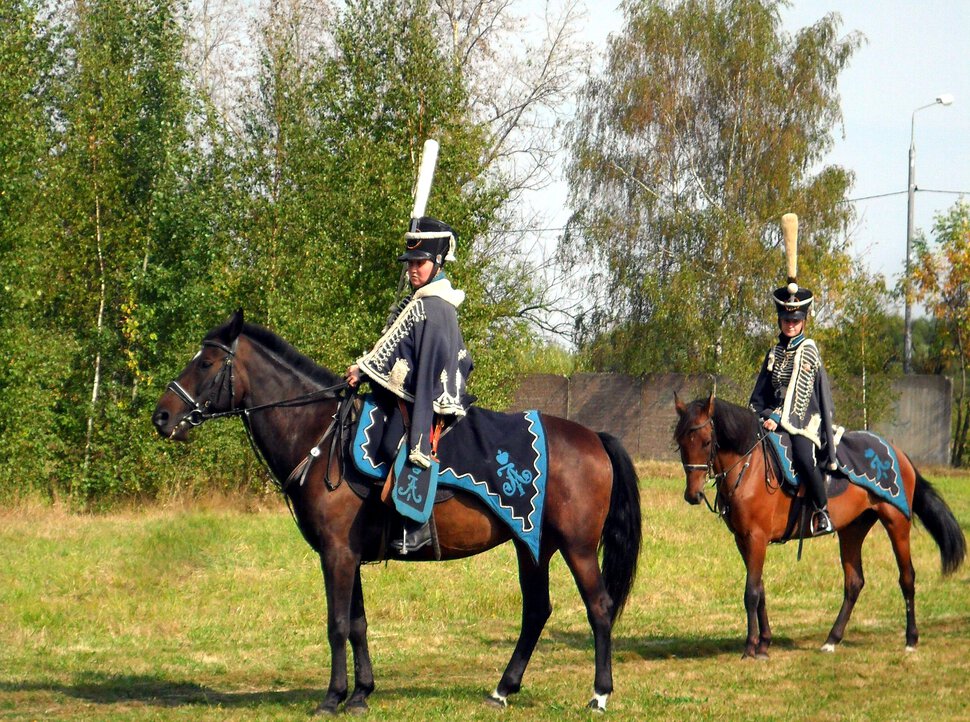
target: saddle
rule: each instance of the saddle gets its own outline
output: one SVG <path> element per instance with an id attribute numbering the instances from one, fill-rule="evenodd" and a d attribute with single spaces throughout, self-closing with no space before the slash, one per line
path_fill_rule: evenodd
<path id="1" fill-rule="evenodd" d="M 911 512 L 902 483 L 902 476 L 896 452 L 892 445 L 877 434 L 867 431 L 852 431 L 843 434 L 838 444 L 836 457 L 838 469 L 833 472 L 825 471 L 829 496 L 834 497 L 845 491 L 849 483 L 860 486 L 880 498 L 894 505 L 909 519 Z M 800 481 L 795 473 L 790 438 L 787 433 L 770 432 L 767 437 L 773 452 L 778 476 L 786 487 L 797 491 Z"/>
<path id="2" fill-rule="evenodd" d="M 538 411 L 505 414 L 472 406 L 466 415 L 443 431 L 438 447 L 438 488 L 463 491 L 475 496 L 537 556 L 544 504 L 547 473 L 547 455 L 544 428 Z M 391 470 L 390 462 L 380 458 L 378 447 L 385 415 L 372 399 L 365 396 L 349 451 L 348 476 L 366 477 L 383 487 Z M 402 494 L 406 496 L 410 487 L 409 472 L 405 472 Z M 436 501 L 443 497 L 436 493 Z"/>

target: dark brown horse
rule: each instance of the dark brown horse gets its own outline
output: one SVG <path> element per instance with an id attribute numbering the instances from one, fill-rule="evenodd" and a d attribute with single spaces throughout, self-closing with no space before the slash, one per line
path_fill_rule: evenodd
<path id="1" fill-rule="evenodd" d="M 703 489 L 708 480 L 714 480 L 717 495 L 715 505 L 734 537 L 747 569 L 744 598 L 748 626 L 744 657 L 766 658 L 771 640 L 762 575 L 768 542 L 782 541 L 790 534 L 800 505 L 790 493 L 782 491 L 773 464 L 768 461 L 761 423 L 752 411 L 715 398 L 713 394 L 708 398 L 697 399 L 686 406 L 674 398 L 679 419 L 675 433 L 686 475 L 685 499 L 691 504 L 699 504 L 704 498 Z M 842 640 L 849 618 L 864 584 L 862 543 L 877 520 L 886 528 L 896 558 L 906 611 L 906 651 L 914 650 L 919 637 L 915 617 L 915 573 L 911 559 L 910 540 L 911 520 L 893 505 L 850 483 L 845 490 L 829 498 L 829 508 L 839 539 L 844 578 L 844 596 L 841 608 L 822 650 L 832 653 Z M 949 507 L 900 450 L 896 449 L 907 501 L 940 548 L 943 573 L 948 574 L 959 568 L 965 556 L 965 537 Z"/>
<path id="2" fill-rule="evenodd" d="M 575 580 L 587 610 L 594 637 L 595 665 L 593 708 L 603 709 L 612 690 L 611 631 L 633 585 L 640 548 L 641 516 L 637 475 L 629 457 L 617 439 L 560 418 L 543 416 L 549 459 L 538 563 L 524 544 L 515 539 L 522 596 L 522 627 L 513 654 L 489 702 L 504 707 L 508 696 L 520 690 L 523 674 L 550 613 L 549 562 L 560 551 Z M 239 415 L 276 480 L 287 480 L 312 449 L 326 441 L 344 382 L 306 358 L 272 332 L 243 322 L 242 311 L 204 337 L 202 348 L 160 398 L 152 422 L 162 436 L 184 441 L 190 428 L 212 417 Z M 360 573 L 361 562 L 382 559 L 386 524 L 391 513 L 376 493 L 359 496 L 341 477 L 340 452 L 327 463 L 312 464 L 302 483 L 282 483 L 303 536 L 320 556 L 327 598 L 331 666 L 329 688 L 316 712 L 333 713 L 346 698 L 347 710 L 364 710 L 374 686 Z M 455 559 L 478 554 L 512 539 L 511 532 L 474 497 L 457 491 L 452 499 L 436 505 L 433 513 L 441 559 Z M 354 654 L 355 685 L 348 699 L 347 641 Z M 430 546 L 403 558 L 408 561 L 434 559 Z M 602 574 L 597 558 L 600 547 L 603 554 Z"/>

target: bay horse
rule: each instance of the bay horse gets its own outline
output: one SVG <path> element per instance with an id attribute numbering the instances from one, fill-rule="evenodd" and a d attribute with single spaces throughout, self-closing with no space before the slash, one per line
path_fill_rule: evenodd
<path id="1" fill-rule="evenodd" d="M 161 436 L 185 442 L 192 427 L 214 417 L 240 416 L 253 444 L 287 498 L 302 535 L 320 557 L 327 599 L 327 632 L 332 656 L 328 692 L 314 712 L 333 715 L 344 701 L 346 711 L 364 711 L 375 684 L 368 647 L 367 624 L 360 572 L 361 562 L 387 559 L 382 541 L 389 515 L 397 516 L 380 498 L 380 490 L 361 496 L 345 482 L 341 448 L 327 462 L 310 464 L 301 483 L 290 483 L 292 471 L 309 460 L 308 453 L 336 432 L 332 426 L 346 382 L 301 354 L 272 331 L 244 322 L 241 310 L 205 336 L 200 350 L 160 397 L 151 421 Z M 611 632 L 634 583 L 641 543 L 641 514 L 637 473 L 630 458 L 618 440 L 565 419 L 543 415 L 549 462 L 538 560 L 477 498 L 456 490 L 454 497 L 435 506 L 433 514 L 441 560 L 466 558 L 512 540 L 517 554 L 522 602 L 521 630 L 512 655 L 494 691 L 485 700 L 493 706 L 506 707 L 508 696 L 519 691 L 525 670 L 550 613 L 549 564 L 556 551 L 561 553 L 579 589 L 593 633 L 595 670 L 591 708 L 603 711 L 613 689 Z M 399 558 L 403 561 L 433 560 L 437 556 L 430 546 Z M 347 641 L 354 653 L 354 687 L 348 698 Z M 598 559 L 598 549 L 603 553 L 602 572 Z"/>
<path id="2" fill-rule="evenodd" d="M 790 535 L 800 506 L 782 487 L 773 464 L 767 456 L 767 440 L 758 417 L 752 410 L 718 399 L 712 394 L 707 398 L 699 398 L 685 405 L 674 396 L 678 420 L 674 434 L 686 475 L 685 500 L 693 506 L 706 499 L 703 489 L 710 478 L 716 484 L 715 507 L 732 533 L 746 568 L 744 602 L 747 618 L 747 635 L 743 658 L 767 659 L 771 639 L 762 574 L 768 543 L 783 541 Z M 890 503 L 851 483 L 846 490 L 829 498 L 830 517 L 838 535 L 844 578 L 843 603 L 821 651 L 833 652 L 843 638 L 852 610 L 864 585 L 862 544 L 876 521 L 880 521 L 887 532 L 896 559 L 906 612 L 905 650 L 914 651 L 918 641 L 915 613 L 915 576 L 910 547 L 911 519 Z M 899 461 L 907 501 L 939 547 L 944 576 L 957 570 L 965 557 L 966 542 L 960 525 L 943 499 L 900 450 L 894 447 Z"/>

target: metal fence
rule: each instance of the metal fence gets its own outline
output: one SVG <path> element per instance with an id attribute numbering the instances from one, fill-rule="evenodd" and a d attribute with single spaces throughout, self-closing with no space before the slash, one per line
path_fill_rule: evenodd
<path id="1" fill-rule="evenodd" d="M 672 437 L 676 414 L 673 401 L 675 391 L 684 402 L 710 393 L 710 377 L 664 374 L 635 377 L 617 374 L 593 374 L 581 373 L 568 377 L 540 374 L 526 376 L 519 387 L 510 410 L 533 409 L 572 420 L 598 431 L 606 431 L 621 439 L 631 455 L 638 459 L 677 460 Z M 952 384 L 943 376 L 917 375 L 902 377 L 893 387 L 896 398 L 892 422 L 875 425 L 873 429 L 906 453 L 918 465 L 948 465 L 949 458 Z"/>

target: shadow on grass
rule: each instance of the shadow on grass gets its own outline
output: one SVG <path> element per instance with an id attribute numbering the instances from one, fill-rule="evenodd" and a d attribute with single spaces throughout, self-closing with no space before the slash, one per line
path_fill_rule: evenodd
<path id="1" fill-rule="evenodd" d="M 233 708 L 250 707 L 257 708 L 267 704 L 285 707 L 304 704 L 314 706 L 323 699 L 325 692 L 320 689 L 294 689 L 263 691 L 225 692 L 192 682 L 170 680 L 160 677 L 137 675 L 118 675 L 84 674 L 73 684 L 34 682 L 29 681 L 0 683 L 0 692 L 28 692 L 43 691 L 61 694 L 93 703 L 107 705 L 128 702 L 140 702 L 161 707 L 175 707 L 196 705 Z"/>
<path id="2" fill-rule="evenodd" d="M 54 682 L 0 682 L 0 692 L 37 692 L 57 694 L 99 705 L 122 705 L 133 702 L 161 708 L 202 707 L 263 710 L 268 715 L 270 707 L 304 709 L 308 714 L 325 697 L 325 689 L 294 689 L 263 691 L 225 692 L 195 683 L 141 675 L 113 675 L 87 674 L 71 685 Z M 489 688 L 484 678 L 481 683 L 471 682 L 448 683 L 437 680 L 411 680 L 406 684 L 389 683 L 385 685 L 379 683 L 375 697 L 387 704 L 402 701 L 412 702 L 423 700 L 429 703 L 447 704 L 454 703 L 485 706 Z M 527 709 L 537 703 L 529 694 L 523 694 L 517 697 L 517 706 Z"/>
<path id="3" fill-rule="evenodd" d="M 737 635 L 726 637 L 678 636 L 669 637 L 621 635 L 613 637 L 613 650 L 616 655 L 633 655 L 645 660 L 654 660 L 674 658 L 699 659 L 714 657 L 726 654 L 740 656 L 744 649 L 744 639 Z M 547 628 L 543 633 L 543 639 L 554 643 L 576 648 L 592 647 L 592 634 L 551 629 Z M 772 641 L 771 649 L 796 649 L 798 645 L 795 640 L 782 636 L 775 636 Z"/>

